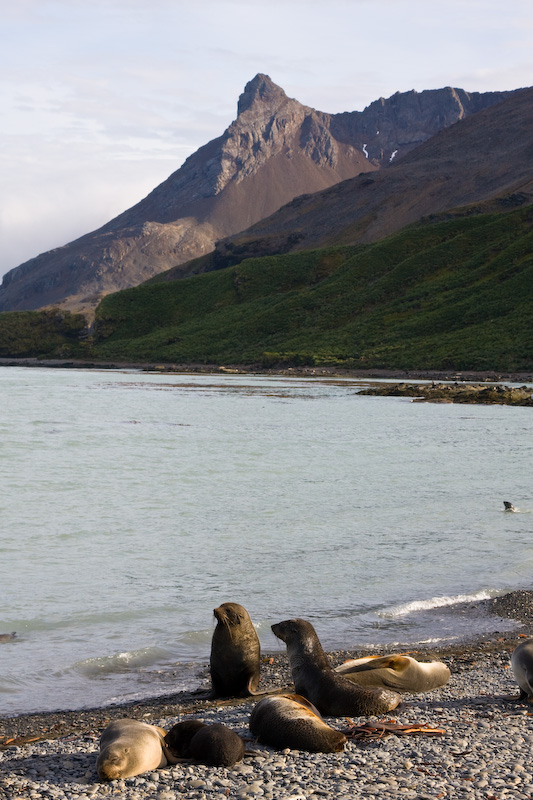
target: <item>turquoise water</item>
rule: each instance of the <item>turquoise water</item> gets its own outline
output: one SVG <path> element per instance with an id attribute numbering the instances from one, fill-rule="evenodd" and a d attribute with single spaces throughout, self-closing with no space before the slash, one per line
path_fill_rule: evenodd
<path id="1" fill-rule="evenodd" d="M 358 396 L 358 382 L 240 375 L 163 375 L 136 372 L 6 368 L 0 370 L 0 465 L 2 480 L 0 550 L 1 632 L 17 631 L 17 640 L 0 645 L 0 713 L 88 706 L 199 685 L 198 666 L 208 660 L 214 607 L 227 600 L 241 603 L 250 611 L 265 650 L 283 649 L 269 629 L 272 623 L 295 615 L 311 619 L 326 648 L 376 645 L 380 650 L 402 643 L 448 640 L 494 626 L 494 620 L 462 614 L 460 601 L 530 586 L 533 551 L 530 474 L 533 452 L 530 408 L 413 403 L 408 399 Z M 503 499 L 513 502 L 521 513 L 503 513 Z"/>

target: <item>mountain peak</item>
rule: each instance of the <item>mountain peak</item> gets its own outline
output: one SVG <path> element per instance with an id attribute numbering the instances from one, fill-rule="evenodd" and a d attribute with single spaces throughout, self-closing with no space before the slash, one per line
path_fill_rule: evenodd
<path id="1" fill-rule="evenodd" d="M 264 74 L 258 73 L 253 79 L 246 84 L 244 91 L 239 97 L 238 106 L 238 113 L 239 115 L 251 108 L 255 103 L 261 103 L 274 109 L 287 99 L 285 92 L 271 80 L 269 76 Z"/>

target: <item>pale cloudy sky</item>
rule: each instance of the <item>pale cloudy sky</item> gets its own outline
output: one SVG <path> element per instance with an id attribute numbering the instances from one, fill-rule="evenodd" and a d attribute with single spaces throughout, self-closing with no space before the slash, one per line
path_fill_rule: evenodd
<path id="1" fill-rule="evenodd" d="M 222 133 L 236 115 L 237 100 L 246 83 L 259 72 L 266 73 L 292 97 L 324 112 L 360 110 L 380 96 L 388 97 L 395 92 L 455 86 L 471 91 L 504 90 L 533 85 L 533 0 L 299 0 L 0 0 L 0 274 L 41 252 L 63 244 L 94 229 L 137 202 L 181 165 L 185 158 L 203 144 Z"/>

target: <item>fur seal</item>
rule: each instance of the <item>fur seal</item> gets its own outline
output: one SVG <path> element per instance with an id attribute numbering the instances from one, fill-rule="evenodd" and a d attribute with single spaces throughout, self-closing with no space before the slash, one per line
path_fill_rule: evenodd
<path id="1" fill-rule="evenodd" d="M 0 643 L 3 643 L 14 640 L 16 637 L 16 632 L 11 632 L 13 633 L 6 633 L 0 634 Z"/>
<path id="2" fill-rule="evenodd" d="M 509 512 L 515 512 L 516 510 L 513 504 L 507 501 L 503 501 L 504 505 L 504 511 Z"/>
<path id="3" fill-rule="evenodd" d="M 301 619 L 291 619 L 272 625 L 272 629 L 275 635 L 285 642 L 296 693 L 308 698 L 324 716 L 363 715 L 383 714 L 393 709 L 402 701 L 400 695 L 388 689 L 361 687 L 334 671 L 313 627 L 308 621 Z"/>
<path id="4" fill-rule="evenodd" d="M 236 603 L 226 602 L 214 610 L 217 623 L 212 639 L 210 662 L 210 671 L 214 697 L 234 697 L 254 695 L 259 683 L 260 675 L 260 642 L 249 615 L 244 607 Z"/>
<path id="5" fill-rule="evenodd" d="M 520 689 L 520 694 L 517 700 L 528 700 L 528 702 L 533 702 L 533 639 L 530 638 L 523 641 L 514 649 L 511 655 L 511 667 Z"/>
<path id="6" fill-rule="evenodd" d="M 443 663 L 438 661 L 420 662 L 409 656 L 397 654 L 392 654 L 380 657 L 374 656 L 350 660 L 336 667 L 335 671 L 352 681 L 360 685 L 391 688 L 397 691 L 410 692 L 426 692 L 446 684 L 450 677 L 450 669 Z"/>
<path id="7" fill-rule="evenodd" d="M 290 748 L 290 749 L 329 753 L 342 751 L 347 740 L 344 734 L 327 725 L 322 718 L 319 711 L 305 698 L 296 694 L 268 696 L 259 701 L 252 710 L 249 722 L 251 732 L 261 743 L 279 749 Z"/>
<path id="8" fill-rule="evenodd" d="M 172 757 L 191 758 L 200 763 L 209 766 L 232 766 L 243 758 L 245 754 L 245 745 L 242 739 L 232 730 L 223 724 L 217 723 L 207 725 L 199 720 L 186 720 L 173 726 L 165 738 L 165 744 Z"/>
<path id="9" fill-rule="evenodd" d="M 98 775 L 102 780 L 112 780 L 130 777 L 165 766 L 168 762 L 163 749 L 165 732 L 163 729 L 134 719 L 122 718 L 112 722 L 103 732 L 100 739 L 100 750 L 97 760 L 96 767 Z"/>

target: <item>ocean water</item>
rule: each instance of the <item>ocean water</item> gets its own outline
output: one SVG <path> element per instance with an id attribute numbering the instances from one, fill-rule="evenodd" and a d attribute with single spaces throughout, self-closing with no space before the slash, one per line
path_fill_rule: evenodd
<path id="1" fill-rule="evenodd" d="M 167 375 L 130 371 L 71 370 L 12 367 L 0 369 L 0 594 L 0 633 L 17 631 L 15 640 L 0 644 L 0 713 L 79 708 L 196 687 L 203 681 L 214 624 L 212 609 L 227 600 L 242 603 L 251 614 L 265 651 L 282 652 L 285 647 L 271 633 L 270 624 L 296 615 L 312 621 L 326 649 L 373 647 L 383 652 L 399 645 L 449 641 L 496 628 L 494 619 L 465 612 L 463 603 L 530 586 L 533 554 L 531 469 L 533 454 L 531 409 L 418 403 L 408 399 L 359 396 L 359 381 L 241 375 Z M 503 513 L 503 499 L 513 502 L 519 513 Z M 514 623 L 497 622 L 500 631 Z"/>

